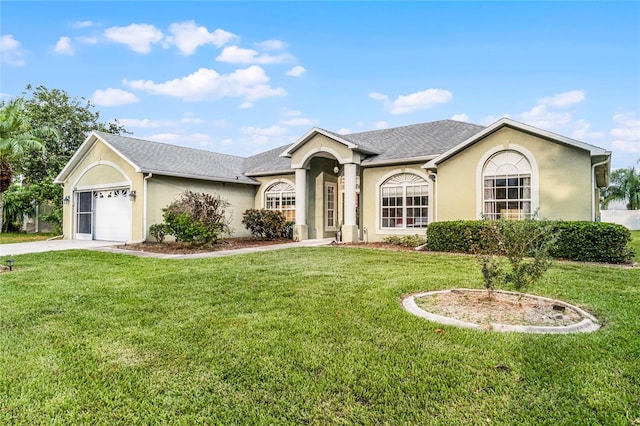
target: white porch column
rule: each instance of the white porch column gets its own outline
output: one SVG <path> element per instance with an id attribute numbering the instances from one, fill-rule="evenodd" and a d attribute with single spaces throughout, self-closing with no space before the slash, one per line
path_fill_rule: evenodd
<path id="1" fill-rule="evenodd" d="M 342 237 L 344 242 L 349 243 L 358 242 L 358 229 L 356 223 L 356 174 L 357 166 L 353 163 L 346 163 L 344 166 L 344 197 L 344 217 L 345 221 L 342 230 Z"/>
<path id="2" fill-rule="evenodd" d="M 296 203 L 296 212 L 295 217 L 296 221 L 294 231 L 294 240 L 300 241 L 308 239 L 308 229 L 306 221 L 307 213 L 306 200 L 307 196 L 306 191 L 307 183 L 306 185 L 307 170 L 303 168 L 295 169 L 295 181 Z"/>

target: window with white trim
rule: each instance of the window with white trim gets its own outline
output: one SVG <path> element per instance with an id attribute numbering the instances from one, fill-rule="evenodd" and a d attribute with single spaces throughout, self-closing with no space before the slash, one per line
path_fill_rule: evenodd
<path id="1" fill-rule="evenodd" d="M 265 209 L 269 210 L 278 211 L 283 213 L 287 221 L 295 221 L 295 189 L 289 184 L 285 182 L 280 182 L 272 185 L 265 191 Z"/>
<path id="2" fill-rule="evenodd" d="M 325 228 L 332 230 L 336 228 L 337 206 L 337 185 L 334 183 L 325 183 Z"/>
<path id="3" fill-rule="evenodd" d="M 525 156 L 519 152 L 512 150 L 505 150 L 492 155 L 485 164 L 483 170 L 483 215 L 490 219 L 522 219 L 531 218 L 532 209 L 531 204 L 531 165 Z"/>
<path id="4" fill-rule="evenodd" d="M 422 228 L 426 228 L 428 224 L 429 190 L 427 181 L 421 177 L 417 175 L 409 173 L 403 173 L 392 176 L 380 186 L 381 228 L 407 229 Z"/>

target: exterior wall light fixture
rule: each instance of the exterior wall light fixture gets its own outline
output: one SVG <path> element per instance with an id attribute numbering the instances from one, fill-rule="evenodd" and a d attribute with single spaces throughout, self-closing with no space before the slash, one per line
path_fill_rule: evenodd
<path id="1" fill-rule="evenodd" d="M 132 190 L 129 192 L 129 196 L 132 201 L 135 200 L 135 199 L 137 195 L 136 190 Z"/>
<path id="2" fill-rule="evenodd" d="M 64 204 L 69 204 L 70 200 L 70 196 L 66 195 L 68 196 L 64 196 L 63 201 Z"/>

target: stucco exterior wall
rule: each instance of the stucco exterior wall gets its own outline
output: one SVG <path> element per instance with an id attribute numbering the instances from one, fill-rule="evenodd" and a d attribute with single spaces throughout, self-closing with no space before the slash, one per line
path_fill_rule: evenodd
<path id="1" fill-rule="evenodd" d="M 360 163 L 360 155 L 343 144 L 328 138 L 321 134 L 317 134 L 294 152 L 291 156 L 291 163 L 293 168 L 297 168 L 307 164 L 309 160 L 319 153 L 325 153 L 336 159 L 342 164 L 346 162 Z"/>
<path id="2" fill-rule="evenodd" d="M 362 170 L 361 189 L 361 219 L 363 236 L 363 240 L 367 242 L 377 242 L 382 241 L 384 237 L 396 235 L 413 235 L 417 234 L 423 237 L 426 233 L 426 229 L 419 228 L 415 229 L 382 229 L 380 225 L 380 204 L 378 192 L 379 185 L 393 175 L 403 173 L 413 173 L 425 179 L 430 188 L 429 203 L 429 210 L 430 222 L 433 215 L 433 182 L 428 178 L 428 174 L 422 167 L 423 163 L 417 163 L 415 164 L 365 168 Z"/>
<path id="3" fill-rule="evenodd" d="M 481 206 L 478 200 L 481 188 L 477 173 L 479 164 L 490 150 L 524 148 L 533 155 L 537 168 L 538 177 L 539 217 L 550 219 L 579 220 L 591 220 L 591 198 L 592 194 L 590 156 L 587 151 L 553 142 L 520 131 L 504 127 L 438 165 L 437 176 L 437 221 L 468 219 L 477 219 L 481 217 Z"/>
<path id="4" fill-rule="evenodd" d="M 231 216 L 231 226 L 234 237 L 240 237 L 251 236 L 241 222 L 243 213 L 248 209 L 254 208 L 256 196 L 257 186 L 251 185 L 208 181 L 173 177 L 153 175 L 147 182 L 147 203 L 146 230 L 153 224 L 161 223 L 163 221 L 162 214 L 162 209 L 175 200 L 187 189 L 195 192 L 219 195 L 231 204 L 227 211 Z"/>
<path id="5" fill-rule="evenodd" d="M 68 176 L 63 185 L 64 190 L 63 197 L 69 197 L 70 202 L 63 205 L 63 234 L 65 239 L 72 239 L 76 236 L 74 231 L 75 223 L 74 213 L 75 209 L 75 201 L 74 192 L 79 191 L 106 189 L 118 187 L 127 187 L 131 190 L 135 190 L 138 194 L 142 194 L 143 188 L 143 178 L 141 173 L 137 173 L 132 166 L 97 139 L 92 148 Z M 131 204 L 132 212 L 131 211 L 132 224 L 131 241 L 141 240 L 142 236 L 142 221 L 143 205 L 141 200 L 133 200 Z"/>

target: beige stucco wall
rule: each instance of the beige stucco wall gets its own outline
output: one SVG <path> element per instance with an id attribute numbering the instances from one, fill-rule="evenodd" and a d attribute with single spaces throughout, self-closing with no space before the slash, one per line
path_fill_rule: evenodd
<path id="1" fill-rule="evenodd" d="M 403 173 L 413 173 L 418 175 L 426 180 L 430 187 L 431 193 L 429 198 L 430 206 L 430 216 L 432 215 L 433 205 L 433 187 L 432 182 L 428 177 L 427 172 L 421 167 L 423 163 L 394 166 L 376 167 L 367 167 L 362 170 L 361 191 L 361 219 L 364 241 L 371 242 L 375 242 L 382 241 L 384 237 L 395 235 L 416 235 L 425 236 L 426 229 L 381 229 L 380 226 L 378 194 L 377 190 L 379 186 L 383 181 L 396 174 Z"/>
<path id="2" fill-rule="evenodd" d="M 240 184 L 208 181 L 173 177 L 153 175 L 147 182 L 147 207 L 146 230 L 153 224 L 161 223 L 163 221 L 162 214 L 162 209 L 175 200 L 187 189 L 199 193 L 217 194 L 231 204 L 227 210 L 231 217 L 231 225 L 234 237 L 250 236 L 250 234 L 241 222 L 244 211 L 255 207 L 257 185 Z"/>
<path id="3" fill-rule="evenodd" d="M 70 202 L 63 205 L 63 232 L 65 240 L 75 238 L 74 226 L 76 221 L 73 214 L 75 207 L 75 199 L 74 195 L 75 191 L 106 189 L 117 187 L 126 187 L 142 195 L 143 188 L 143 178 L 141 173 L 137 173 L 134 168 L 100 141 L 96 140 L 93 146 L 72 171 L 63 183 L 64 197 L 69 197 Z M 132 226 L 131 241 L 142 239 L 142 220 L 143 204 L 141 199 L 131 201 L 132 214 L 131 212 Z"/>
<path id="4" fill-rule="evenodd" d="M 580 149 L 559 144 L 510 128 L 502 128 L 437 166 L 437 220 L 478 219 L 481 214 L 478 198 L 479 184 L 477 177 L 478 165 L 488 151 L 498 148 L 505 149 L 518 149 L 516 145 L 525 149 L 532 154 L 538 167 L 539 179 L 539 217 L 550 219 L 581 220 L 591 220 L 591 177 L 590 156 L 588 152 Z"/>

